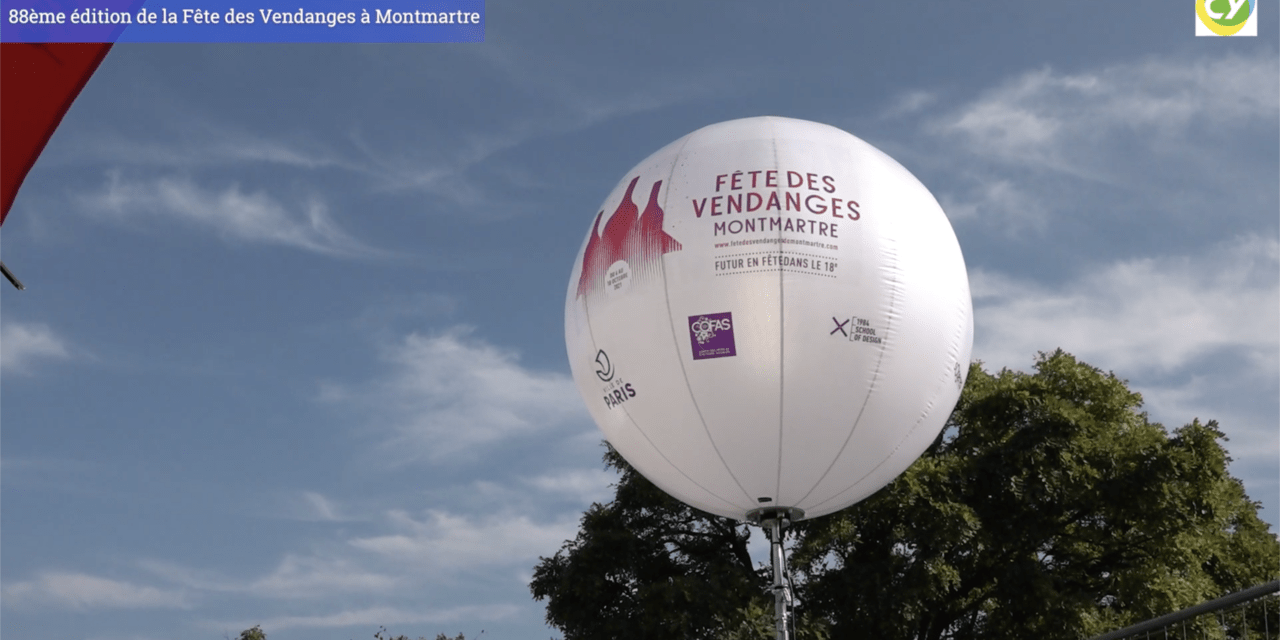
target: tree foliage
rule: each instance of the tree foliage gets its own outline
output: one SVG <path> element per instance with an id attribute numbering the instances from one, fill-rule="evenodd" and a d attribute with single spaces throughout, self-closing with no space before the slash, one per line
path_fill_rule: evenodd
<path id="1" fill-rule="evenodd" d="M 404 635 L 392 636 L 385 627 L 381 627 L 374 635 L 375 640 L 413 640 L 408 636 Z M 447 636 L 449 635 L 441 633 L 436 636 L 435 640 L 465 640 L 464 634 L 460 633 L 455 637 Z M 418 640 L 428 640 L 424 637 L 419 637 Z"/>
<path id="2" fill-rule="evenodd" d="M 1280 566 L 1280 546 L 1237 480 L 1230 475 L 1217 423 L 1195 421 L 1171 432 L 1148 419 L 1139 396 L 1122 381 L 1060 351 L 1039 355 L 1032 374 L 1005 370 L 993 375 L 973 364 L 964 392 L 942 435 L 918 461 L 890 485 L 850 509 L 793 526 L 792 563 L 806 631 L 835 639 L 919 640 L 1020 638 L 1079 639 L 1151 618 L 1275 578 Z M 547 621 L 573 640 L 584 638 L 742 638 L 761 610 L 772 612 L 764 567 L 753 567 L 746 550 L 751 532 L 742 524 L 693 510 L 662 494 L 609 449 L 605 463 L 623 473 L 613 502 L 588 509 L 577 538 L 537 565 L 531 587 L 535 598 L 547 600 Z"/>
<path id="3" fill-rule="evenodd" d="M 266 640 L 266 633 L 261 629 L 260 625 L 256 625 L 249 629 L 242 631 L 237 640 Z M 402 634 L 397 636 L 392 636 L 385 627 L 381 627 L 374 634 L 375 640 L 412 640 L 407 636 Z M 442 633 L 437 635 L 435 640 L 465 640 L 464 634 L 459 633 L 455 638 Z M 426 637 L 421 637 L 417 640 L 426 640 Z"/>
<path id="4" fill-rule="evenodd" d="M 266 635 L 259 625 L 255 625 L 255 626 L 240 633 L 238 640 L 266 640 Z"/>
<path id="5" fill-rule="evenodd" d="M 564 632 L 566 640 L 605 638 L 710 638 L 722 628 L 715 620 L 737 620 L 737 612 L 763 599 L 764 577 L 753 565 L 747 545 L 750 534 L 745 524 L 699 512 L 665 494 L 636 472 L 610 447 L 605 454 L 605 464 L 621 473 L 614 500 L 607 505 L 595 504 L 583 515 L 580 535 L 551 558 L 543 558 L 535 570 L 531 588 L 535 599 L 548 599 L 546 621 Z"/>

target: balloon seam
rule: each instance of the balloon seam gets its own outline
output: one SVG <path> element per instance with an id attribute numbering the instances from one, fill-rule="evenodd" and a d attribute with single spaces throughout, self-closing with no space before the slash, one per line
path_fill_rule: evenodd
<path id="1" fill-rule="evenodd" d="M 681 468 L 670 460 L 662 449 L 656 445 L 641 426 L 630 414 L 625 406 L 621 407 L 622 413 L 653 449 L 668 465 L 708 495 L 736 510 L 736 506 L 722 498 L 699 483 L 691 477 Z M 585 313 L 587 329 L 593 348 L 599 350 L 599 346 L 594 337 L 594 332 L 590 310 L 590 295 L 582 297 L 586 313 Z M 665 269 L 663 269 L 664 281 L 664 291 L 665 289 Z M 594 227 L 590 233 L 595 234 Z"/>
<path id="2" fill-rule="evenodd" d="M 890 453 L 882 459 L 880 463 L 857 479 L 847 488 L 825 500 L 814 505 L 814 509 L 837 499 L 857 487 L 863 480 L 872 475 L 881 467 L 893 459 L 897 452 L 932 412 L 939 394 L 935 391 L 928 405 L 912 427 L 899 441 Z M 940 383 L 944 386 L 948 382 L 945 375 Z"/>
<path id="3" fill-rule="evenodd" d="M 802 502 L 811 495 L 827 476 L 842 456 L 858 427 L 865 410 L 876 387 L 886 351 L 889 343 L 887 338 L 881 347 L 871 382 L 868 386 L 864 400 L 844 442 L 828 467 L 805 495 L 797 502 Z M 894 274 L 891 284 L 891 297 L 885 333 L 888 338 L 893 330 L 898 301 L 897 254 L 896 249 L 893 253 Z M 843 494 L 858 485 L 861 478 L 839 494 Z M 830 501 L 829 499 L 813 506 L 815 507 Z"/>
<path id="4" fill-rule="evenodd" d="M 672 314 L 672 310 L 665 266 L 666 266 L 665 256 L 660 262 L 660 270 L 662 275 L 664 300 L 667 306 L 669 325 L 672 332 L 673 345 L 677 350 L 677 360 L 680 364 L 682 374 L 690 400 L 711 446 L 725 470 L 733 480 L 750 504 L 752 498 L 723 456 L 713 438 L 691 386 L 687 369 L 683 358 L 679 353 L 679 346 L 680 340 L 677 334 L 675 318 Z M 693 138 L 693 134 L 687 136 L 671 163 L 669 173 L 667 177 L 667 190 L 663 195 L 662 205 L 665 210 L 672 185 L 671 181 L 684 149 Z M 723 497 L 715 496 L 724 502 Z"/>
<path id="5" fill-rule="evenodd" d="M 779 269 L 778 276 L 779 355 L 779 386 L 778 423 L 777 470 L 773 495 L 774 506 L 796 506 L 779 504 L 781 488 L 785 404 L 785 373 L 786 369 L 785 352 L 786 331 L 785 326 L 785 278 L 783 272 Z M 778 157 L 777 130 L 776 125 L 771 138 L 774 166 L 779 168 L 781 164 Z M 783 230 L 780 226 L 778 233 L 778 255 L 783 254 Z M 772 120 L 769 124 L 775 124 Z"/>

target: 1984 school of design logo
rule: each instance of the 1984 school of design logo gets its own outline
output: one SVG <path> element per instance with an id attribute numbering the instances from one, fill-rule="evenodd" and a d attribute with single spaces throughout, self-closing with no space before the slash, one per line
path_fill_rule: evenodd
<path id="1" fill-rule="evenodd" d="M 1256 11 L 1259 0 L 1196 0 L 1196 11 L 1197 17 L 1196 36 L 1257 36 L 1257 22 Z"/>

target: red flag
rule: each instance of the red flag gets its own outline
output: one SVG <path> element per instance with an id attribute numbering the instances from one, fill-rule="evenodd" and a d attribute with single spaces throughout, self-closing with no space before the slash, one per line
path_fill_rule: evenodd
<path id="1" fill-rule="evenodd" d="M 2 43 L 0 47 L 0 182 L 0 225 L 4 221 L 16 196 L 18 189 L 68 109 L 110 49 L 111 43 Z"/>

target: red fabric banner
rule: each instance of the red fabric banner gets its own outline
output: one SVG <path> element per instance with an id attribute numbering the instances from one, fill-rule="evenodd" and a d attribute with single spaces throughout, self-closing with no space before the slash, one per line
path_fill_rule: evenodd
<path id="1" fill-rule="evenodd" d="M 2 43 L 0 47 L 0 182 L 0 225 L 4 221 L 23 181 L 68 109 L 110 49 L 111 43 Z"/>

